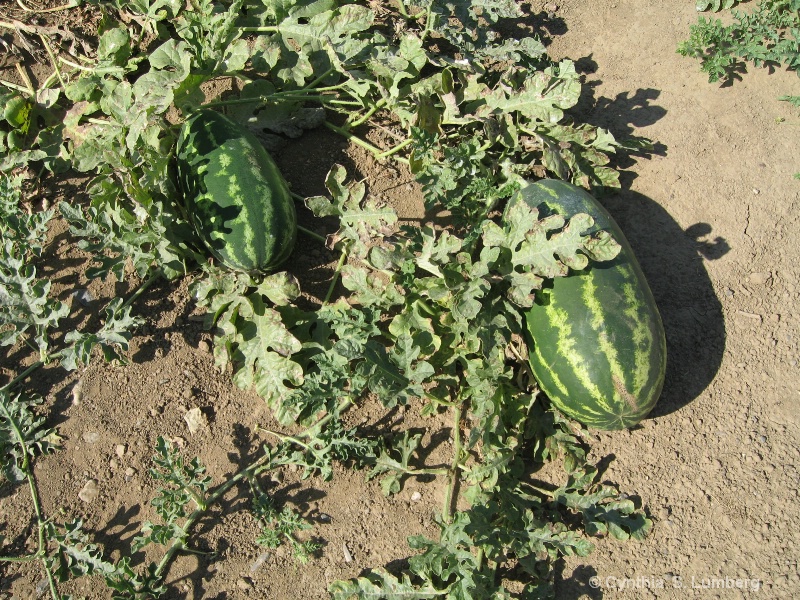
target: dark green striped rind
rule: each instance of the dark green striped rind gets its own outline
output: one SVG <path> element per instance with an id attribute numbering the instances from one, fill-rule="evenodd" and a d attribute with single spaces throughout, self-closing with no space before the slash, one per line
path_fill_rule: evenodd
<path id="1" fill-rule="evenodd" d="M 287 185 L 275 163 L 254 135 L 218 112 L 206 109 L 193 114 L 183 125 L 177 145 L 177 165 L 179 181 L 182 187 L 188 212 L 195 228 L 213 256 L 228 268 L 248 272 L 273 270 L 288 258 L 294 247 L 297 225 L 294 204 Z"/>
<path id="2" fill-rule="evenodd" d="M 594 232 L 601 229 L 608 231 L 621 246 L 621 253 L 612 261 L 591 264 L 587 269 L 553 280 L 552 287 L 541 290 L 534 305 L 526 314 L 526 327 L 529 334 L 531 368 L 542 390 L 563 413 L 591 428 L 606 430 L 616 430 L 633 426 L 645 417 L 655 405 L 662 390 L 666 366 L 666 342 L 662 323 L 652 292 L 624 234 L 608 212 L 587 191 L 562 181 L 542 180 L 522 189 L 519 196 L 532 207 L 561 214 L 568 218 L 578 213 L 587 213 L 595 219 Z"/>

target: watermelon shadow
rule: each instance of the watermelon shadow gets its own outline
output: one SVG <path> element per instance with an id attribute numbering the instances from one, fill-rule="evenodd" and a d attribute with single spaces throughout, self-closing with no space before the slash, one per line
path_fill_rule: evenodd
<path id="1" fill-rule="evenodd" d="M 721 364 L 725 348 L 726 335 L 723 311 L 704 263 L 723 257 L 731 249 L 725 239 L 714 235 L 710 224 L 698 223 L 685 229 L 680 226 L 665 208 L 646 196 L 630 190 L 622 190 L 601 200 L 625 233 L 642 267 L 657 303 L 664 325 L 667 342 L 667 366 L 664 389 L 658 402 L 648 418 L 665 416 L 689 404 L 703 392 L 715 378 Z"/>

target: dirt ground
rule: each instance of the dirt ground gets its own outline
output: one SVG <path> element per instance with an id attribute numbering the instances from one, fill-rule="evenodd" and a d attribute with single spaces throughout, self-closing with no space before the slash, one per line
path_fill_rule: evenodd
<path id="1" fill-rule="evenodd" d="M 603 199 L 628 235 L 656 296 L 667 332 L 669 364 L 664 393 L 652 416 L 634 431 L 598 434 L 592 457 L 606 466 L 605 478 L 637 498 L 656 522 L 652 534 L 642 543 L 598 540 L 595 554 L 558 564 L 557 598 L 800 598 L 800 376 L 799 251 L 797 242 L 800 191 L 800 114 L 777 96 L 799 93 L 796 74 L 753 69 L 731 87 L 709 84 L 696 63 L 674 51 L 697 18 L 692 0 L 563 0 L 548 26 L 550 54 L 576 60 L 587 84 L 575 118 L 610 129 L 614 136 L 643 135 L 657 143 L 652 155 L 622 160 L 624 189 Z M 137 306 L 149 321 L 134 343 L 127 367 L 95 364 L 77 374 L 50 367 L 37 373 L 34 385 L 45 390 L 65 448 L 38 461 L 36 473 L 48 514 L 82 515 L 86 529 L 116 557 L 152 514 L 148 502 L 157 488 L 147 473 L 158 435 L 184 446 L 187 456 L 199 456 L 216 482 L 238 469 L 268 437 L 259 427 L 276 427 L 262 399 L 238 389 L 214 367 L 209 335 L 201 328 L 185 285 L 154 287 Z M 395 565 L 410 554 L 405 539 L 414 534 L 437 535 L 432 518 L 440 506 L 440 485 L 410 481 L 398 496 L 388 499 L 359 472 L 337 471 L 332 481 L 304 480 L 289 470 L 274 484 L 277 495 L 315 522 L 314 534 L 323 545 L 320 555 L 301 566 L 283 551 L 265 551 L 255 543 L 254 522 L 236 491 L 200 526 L 199 548 L 218 553 L 214 560 L 200 555 L 179 558 L 170 572 L 170 598 L 320 599 L 331 581 L 355 576 L 370 567 Z M 409 176 L 389 165 L 377 165 L 356 149 L 317 130 L 277 157 L 287 178 L 301 194 L 323 193 L 322 180 L 332 161 L 367 179 L 370 193 L 387 198 L 407 220 L 423 217 L 420 200 Z M 23 538 L 30 512 L 27 488 L 0 486 L 0 532 L 10 540 Z M 82 285 L 73 272 L 85 257 L 68 245 L 64 233 L 55 230 L 49 272 L 64 297 Z M 0 566 L 0 600 L 36 598 L 42 575 L 29 566 Z M 311 242 L 300 243 L 297 262 L 321 265 L 312 273 L 310 291 L 326 285 L 328 255 Z M 94 581 L 85 578 L 63 590 L 93 600 L 111 597 Z M 184 417 L 191 408 L 201 408 L 209 422 L 190 434 Z M 119 291 L 97 282 L 89 288 L 97 298 Z M 13 353 L 2 364 L 6 376 L 20 368 Z M 85 494 L 87 481 L 95 481 L 95 495 Z M 538 13 L 541 1 L 525 4 Z M 321 149 L 308 156 L 308 145 Z"/>

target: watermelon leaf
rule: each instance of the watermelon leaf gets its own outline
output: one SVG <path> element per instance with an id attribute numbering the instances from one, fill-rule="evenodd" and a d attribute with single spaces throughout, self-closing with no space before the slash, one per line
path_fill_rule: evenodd
<path id="1" fill-rule="evenodd" d="M 348 251 L 358 257 L 365 257 L 375 241 L 387 236 L 393 232 L 393 227 L 397 220 L 397 216 L 394 210 L 372 199 L 366 199 L 366 189 L 363 182 L 353 182 L 348 185 L 344 184 L 347 177 L 345 169 L 340 165 L 334 165 L 327 175 L 325 184 L 331 195 L 331 200 L 321 196 L 306 198 L 306 205 L 317 217 L 334 216 L 339 217 L 341 225 L 339 232 L 331 237 L 329 245 L 334 246 L 344 244 Z"/>

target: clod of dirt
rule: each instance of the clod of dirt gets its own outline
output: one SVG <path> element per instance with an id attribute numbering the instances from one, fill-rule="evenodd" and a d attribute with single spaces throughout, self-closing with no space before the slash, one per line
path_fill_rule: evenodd
<path id="1" fill-rule="evenodd" d="M 85 484 L 78 494 L 78 498 L 82 501 L 86 503 L 91 503 L 95 501 L 99 496 L 99 489 L 95 480 L 89 479 Z"/>
<path id="2" fill-rule="evenodd" d="M 247 579 L 243 578 L 239 578 L 236 583 L 237 587 L 242 590 L 244 591 L 252 589 L 252 585 Z"/>
<path id="3" fill-rule="evenodd" d="M 99 433 L 92 431 L 86 431 L 82 436 L 83 441 L 88 444 L 93 444 L 97 442 L 99 438 Z"/>
<path id="4" fill-rule="evenodd" d="M 195 407 L 187 411 L 184 417 L 190 432 L 193 435 L 200 430 L 208 428 L 208 422 L 206 417 L 199 408 Z"/>
<path id="5" fill-rule="evenodd" d="M 751 284 L 756 285 L 765 285 L 771 282 L 772 276 L 771 272 L 754 272 L 749 275 L 748 279 Z"/>

